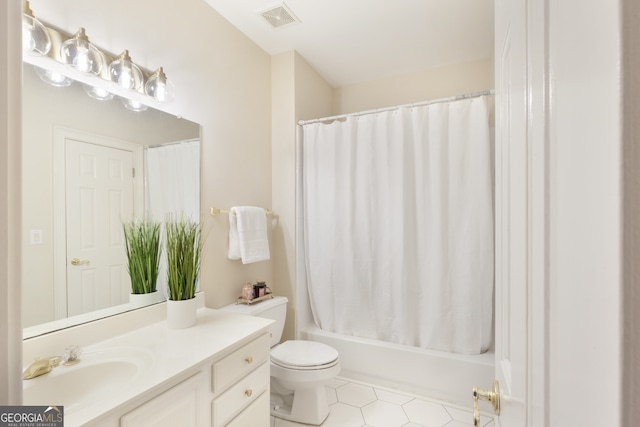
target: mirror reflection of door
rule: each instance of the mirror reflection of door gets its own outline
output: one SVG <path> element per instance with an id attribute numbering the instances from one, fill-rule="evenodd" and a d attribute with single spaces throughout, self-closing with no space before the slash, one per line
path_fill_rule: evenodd
<path id="1" fill-rule="evenodd" d="M 122 221 L 134 217 L 135 192 L 134 163 L 139 146 L 94 135 L 83 135 L 70 131 L 62 136 L 64 142 L 56 149 L 64 149 L 64 171 L 59 171 L 61 177 L 64 172 L 64 213 L 64 219 L 65 233 L 57 233 L 65 241 L 58 244 L 65 244 L 64 256 L 58 256 L 58 269 L 65 271 L 66 283 L 57 284 L 60 290 L 64 287 L 65 301 L 59 298 L 56 312 L 62 317 L 72 316 L 127 303 L 130 290 L 130 281 L 127 271 Z"/>
<path id="2" fill-rule="evenodd" d="M 131 218 L 133 213 L 133 152 L 67 139 L 66 144 L 66 202 L 67 244 L 67 291 L 68 315 L 71 316 L 127 302 L 129 284 L 127 283 L 126 260 L 121 218 Z"/>

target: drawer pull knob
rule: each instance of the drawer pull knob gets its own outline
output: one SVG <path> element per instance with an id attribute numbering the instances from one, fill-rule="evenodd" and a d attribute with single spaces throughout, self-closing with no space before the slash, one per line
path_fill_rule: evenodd
<path id="1" fill-rule="evenodd" d="M 253 362 L 253 358 L 250 356 L 249 356 L 245 358 L 245 362 L 248 364 L 251 364 Z"/>
<path id="2" fill-rule="evenodd" d="M 252 390 L 251 389 L 247 389 L 245 392 L 245 394 L 247 397 L 251 397 L 252 393 Z"/>

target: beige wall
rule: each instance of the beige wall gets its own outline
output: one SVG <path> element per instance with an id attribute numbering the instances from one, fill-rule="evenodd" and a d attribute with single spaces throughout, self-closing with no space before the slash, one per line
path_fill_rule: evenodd
<path id="1" fill-rule="evenodd" d="M 163 3 L 161 8 L 155 1 L 99 0 L 88 2 L 81 0 L 31 0 L 31 8 L 40 19 L 70 33 L 83 26 L 92 42 L 108 52 L 117 54 L 128 48 L 131 57 L 143 67 L 152 70 L 162 66 L 176 87 L 177 98 L 166 110 L 202 125 L 202 175 L 201 196 L 204 242 L 201 285 L 208 306 L 216 307 L 233 302 L 245 281 L 261 279 L 272 282 L 271 262 L 261 262 L 245 266 L 239 261 L 228 261 L 227 256 L 228 219 L 225 214 L 215 217 L 209 215 L 210 206 L 226 208 L 236 205 L 271 206 L 271 84 L 270 57 L 202 0 L 187 0 Z"/>
<path id="2" fill-rule="evenodd" d="M 624 0 L 622 4 L 622 23 L 623 36 L 622 49 L 623 119 L 623 150 L 622 155 L 625 160 L 623 166 L 624 197 L 623 210 L 623 297 L 623 340 L 624 344 L 622 372 L 624 372 L 622 394 L 623 426 L 634 426 L 640 417 L 640 367 L 638 363 L 640 356 L 640 294 L 640 262 L 640 189 L 640 123 L 638 119 L 640 112 L 640 29 L 637 22 L 640 15 L 640 3 L 635 0 Z"/>
<path id="3" fill-rule="evenodd" d="M 295 81 L 296 123 L 300 120 L 306 120 L 325 116 L 329 114 L 334 114 L 332 106 L 335 95 L 335 91 L 305 59 L 301 55 L 296 53 L 294 62 L 295 72 Z"/>
<path id="4" fill-rule="evenodd" d="M 333 114 L 343 114 L 411 103 L 494 89 L 493 58 L 489 58 L 485 60 L 449 65 L 416 73 L 336 88 L 334 92 Z"/>
<path id="5" fill-rule="evenodd" d="M 21 47 L 7 40 L 20 40 L 20 18 L 21 5 L 18 0 L 11 0 L 0 3 L 0 51 L 0 380 L 0 405 L 20 405 L 22 401 L 22 380 L 21 375 L 22 341 L 20 294 L 21 273 L 20 232 L 21 193 L 20 189 L 21 171 L 20 151 L 21 129 L 20 86 L 21 78 Z"/>
<path id="6" fill-rule="evenodd" d="M 274 243 L 276 254 L 274 258 L 274 292 L 286 296 L 289 300 L 284 339 L 293 339 L 296 335 L 296 311 L 302 303 L 297 301 L 298 297 L 296 290 L 296 131 L 296 124 L 299 120 L 330 115 L 333 92 L 332 88 L 297 52 L 288 52 L 272 57 L 272 105 L 273 117 L 272 140 L 273 205 L 278 215 L 278 226 L 274 235 Z"/>
<path id="7" fill-rule="evenodd" d="M 288 52 L 272 57 L 271 65 L 272 85 L 272 179 L 273 185 L 272 204 L 277 216 L 278 226 L 271 245 L 274 247 L 273 266 L 274 283 L 271 287 L 274 293 L 285 296 L 289 299 L 285 328 L 283 335 L 284 340 L 293 338 L 293 331 L 295 314 L 294 297 L 295 257 L 295 200 L 291 195 L 295 193 L 295 85 L 294 52 Z"/>

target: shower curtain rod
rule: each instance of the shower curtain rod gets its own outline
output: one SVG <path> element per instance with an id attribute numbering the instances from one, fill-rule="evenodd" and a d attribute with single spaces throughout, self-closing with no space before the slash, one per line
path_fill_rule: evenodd
<path id="1" fill-rule="evenodd" d="M 488 90 L 484 91 L 453 96 L 451 97 L 437 99 L 402 105 L 358 112 L 326 117 L 317 119 L 305 120 L 300 120 L 297 124 L 302 125 L 312 124 L 320 122 L 340 120 L 349 117 L 354 117 L 377 113 L 396 110 L 396 109 L 422 106 L 434 104 L 478 97 L 486 95 L 492 95 L 496 92 L 493 90 Z"/>
<path id="2" fill-rule="evenodd" d="M 189 142 L 199 141 L 199 138 L 191 138 L 193 139 L 189 139 L 171 142 L 157 144 L 144 147 L 145 148 L 156 148 L 174 145 L 176 145 Z"/>

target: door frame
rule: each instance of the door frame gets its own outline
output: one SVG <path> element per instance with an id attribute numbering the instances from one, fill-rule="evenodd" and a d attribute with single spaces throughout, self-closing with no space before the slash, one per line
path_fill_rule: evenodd
<path id="1" fill-rule="evenodd" d="M 67 318 L 67 266 L 66 231 L 66 139 L 73 139 L 101 146 L 128 151 L 132 153 L 134 167 L 137 172 L 133 178 L 133 207 L 134 217 L 139 217 L 144 210 L 143 149 L 142 145 L 119 139 L 107 137 L 61 126 L 54 126 L 53 133 L 53 230 L 53 266 L 54 278 L 53 282 L 54 304 L 54 320 Z"/>

